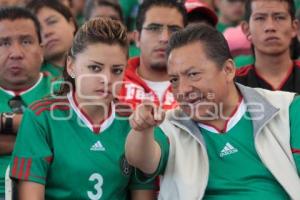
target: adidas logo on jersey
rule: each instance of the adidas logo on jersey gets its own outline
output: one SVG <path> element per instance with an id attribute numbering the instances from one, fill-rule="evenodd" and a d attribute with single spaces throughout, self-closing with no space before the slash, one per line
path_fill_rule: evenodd
<path id="1" fill-rule="evenodd" d="M 102 142 L 98 141 L 93 145 L 92 146 L 90 149 L 92 151 L 105 151 L 105 149 L 101 143 Z"/>
<path id="2" fill-rule="evenodd" d="M 220 153 L 220 157 L 223 157 L 228 155 L 233 154 L 238 152 L 238 150 L 229 143 L 226 143 L 224 147 L 221 151 Z"/>

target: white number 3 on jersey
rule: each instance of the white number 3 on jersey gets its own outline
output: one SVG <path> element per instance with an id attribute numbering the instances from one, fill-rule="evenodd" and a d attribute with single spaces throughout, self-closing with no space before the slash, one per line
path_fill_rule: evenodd
<path id="1" fill-rule="evenodd" d="M 96 191 L 95 195 L 93 192 L 89 191 L 87 193 L 90 200 L 99 200 L 101 197 L 103 193 L 102 188 L 103 182 L 103 178 L 100 174 L 96 173 L 92 174 L 89 178 L 89 181 L 94 181 L 92 182 L 96 181 L 96 185 L 95 183 L 94 188 Z"/>

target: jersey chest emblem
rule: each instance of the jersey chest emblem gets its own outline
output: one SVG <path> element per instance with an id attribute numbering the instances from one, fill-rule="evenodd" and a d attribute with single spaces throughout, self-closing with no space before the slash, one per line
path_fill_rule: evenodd
<path id="1" fill-rule="evenodd" d="M 238 152 L 238 150 L 234 147 L 228 142 L 227 142 L 224 147 L 221 151 L 220 153 L 220 157 L 229 156 L 227 155 L 233 154 Z"/>
<path id="2" fill-rule="evenodd" d="M 105 151 L 105 149 L 100 141 L 97 141 L 96 143 L 91 146 L 90 150 L 93 151 Z"/>

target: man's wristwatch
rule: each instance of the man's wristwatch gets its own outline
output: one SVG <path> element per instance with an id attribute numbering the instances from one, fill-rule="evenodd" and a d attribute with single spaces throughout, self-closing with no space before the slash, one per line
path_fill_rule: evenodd
<path id="1" fill-rule="evenodd" d="M 12 134 L 13 132 L 13 119 L 15 115 L 15 113 L 9 112 L 5 112 L 7 113 L 2 113 L 3 126 L 2 129 L 3 133 L 8 134 Z"/>

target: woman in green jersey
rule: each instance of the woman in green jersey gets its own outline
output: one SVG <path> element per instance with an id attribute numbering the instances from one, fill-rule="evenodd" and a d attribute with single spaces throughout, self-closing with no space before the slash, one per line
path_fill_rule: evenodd
<path id="1" fill-rule="evenodd" d="M 120 22 L 114 20 L 97 18 L 88 22 L 81 27 L 75 37 L 67 61 L 67 66 L 65 76 L 66 84 L 62 87 L 60 96 L 52 97 L 35 103 L 26 111 L 21 125 L 13 155 L 11 166 L 11 177 L 18 181 L 18 187 L 19 199 L 24 200 L 47 199 L 70 199 L 115 200 L 136 199 L 153 199 L 153 184 L 140 184 L 135 178 L 132 167 L 128 165 L 124 155 L 124 147 L 126 137 L 131 128 L 126 118 L 122 118 L 117 114 L 113 101 L 115 94 L 118 94 L 118 87 L 122 80 L 128 57 L 128 49 L 126 29 Z"/>

